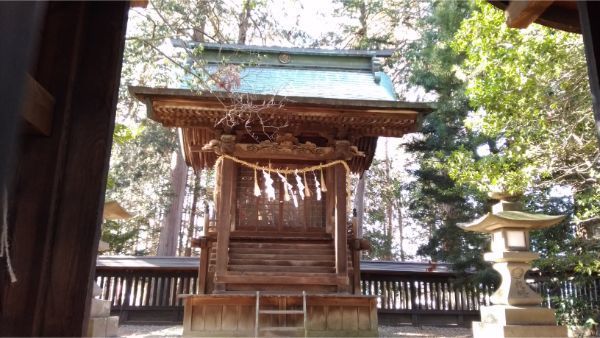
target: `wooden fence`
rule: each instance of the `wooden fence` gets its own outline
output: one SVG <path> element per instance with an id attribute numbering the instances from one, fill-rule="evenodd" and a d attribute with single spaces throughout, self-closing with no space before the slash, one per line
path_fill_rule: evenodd
<path id="1" fill-rule="evenodd" d="M 105 265 L 100 258 L 96 271 L 96 282 L 101 290 L 101 299 L 111 300 L 112 304 L 111 311 L 113 315 L 119 315 L 121 323 L 125 322 L 140 323 L 151 323 L 155 324 L 181 322 L 183 318 L 183 301 L 176 296 L 180 294 L 194 293 L 198 284 L 198 260 L 181 259 L 177 258 L 157 258 L 147 263 L 149 259 L 129 258 L 118 258 L 119 264 L 106 264 L 109 260 L 105 259 Z M 174 259 L 178 264 L 172 264 Z"/>
<path id="2" fill-rule="evenodd" d="M 424 271 L 413 266 L 410 272 L 402 264 L 384 263 L 387 269 L 368 270 L 369 266 L 379 262 L 366 263 L 366 268 L 361 274 L 361 289 L 363 294 L 378 296 L 379 319 L 381 323 L 420 325 L 428 324 L 435 325 L 460 325 L 469 326 L 472 320 L 479 320 L 479 306 L 490 304 L 490 296 L 496 288 L 492 285 L 455 284 L 453 281 L 457 275 L 449 271 L 443 272 Z"/>
<path id="3" fill-rule="evenodd" d="M 363 262 L 361 264 L 361 287 L 363 295 L 378 295 L 378 310 L 380 323 L 399 325 L 460 325 L 469 326 L 472 320 L 479 320 L 479 306 L 490 304 L 490 296 L 494 289 L 494 285 L 457 285 L 453 282 L 455 275 L 446 264 L 436 265 L 433 269 L 426 263 L 376 262 Z M 140 323 L 174 323 L 182 321 L 183 311 L 182 302 L 176 295 L 194 293 L 197 286 L 198 258 L 174 257 L 169 258 L 151 257 L 101 257 L 98 261 L 96 282 L 102 288 L 101 299 L 112 300 L 112 314 L 120 316 L 121 322 Z M 570 299 L 574 297 L 585 299 L 597 309 L 600 303 L 599 299 L 600 283 L 596 281 L 587 285 L 577 285 L 569 281 L 558 286 L 546 280 L 539 280 L 531 285 L 543 295 L 545 307 L 551 305 L 551 294 Z"/>

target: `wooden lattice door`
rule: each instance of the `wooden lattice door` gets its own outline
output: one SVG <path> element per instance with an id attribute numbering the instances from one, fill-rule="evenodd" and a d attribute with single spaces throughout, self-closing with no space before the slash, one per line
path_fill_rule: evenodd
<path id="1" fill-rule="evenodd" d="M 311 232 L 325 232 L 324 211 L 325 194 L 318 201 L 315 192 L 315 177 L 311 174 L 307 175 L 307 183 L 312 194 L 301 199 L 297 190 L 296 182 L 292 174 L 286 178 L 293 186 L 293 191 L 296 196 L 297 207 L 292 197 L 286 201 L 284 187 L 277 174 L 271 174 L 274 184 L 275 196 L 274 200 L 269 200 L 265 193 L 265 184 L 262 172 L 257 174 L 261 196 L 254 196 L 254 170 L 241 166 L 238 173 L 237 196 L 237 215 L 236 230 L 263 232 L 292 232 L 296 233 Z"/>

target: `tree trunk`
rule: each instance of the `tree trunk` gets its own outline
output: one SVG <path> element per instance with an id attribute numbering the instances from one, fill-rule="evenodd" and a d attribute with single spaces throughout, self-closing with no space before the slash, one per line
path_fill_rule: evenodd
<path id="1" fill-rule="evenodd" d="M 189 225 L 187 231 L 187 239 L 185 251 L 185 256 L 190 257 L 192 252 L 191 241 L 194 237 L 195 223 L 195 219 L 197 208 L 197 202 L 199 195 L 200 191 L 201 179 L 201 175 L 195 173 L 192 188 L 193 186 L 193 193 L 191 209 L 189 219 Z"/>
<path id="2" fill-rule="evenodd" d="M 200 0 L 196 3 L 199 9 L 202 14 L 200 17 L 197 25 L 193 27 L 192 41 L 196 42 L 205 43 L 206 20 L 206 16 L 208 11 L 208 4 L 206 0 Z"/>
<path id="3" fill-rule="evenodd" d="M 171 201 L 171 204 L 163 221 L 157 252 L 157 256 L 175 256 L 177 251 L 177 243 L 179 231 L 181 224 L 181 220 L 183 204 L 185 197 L 185 193 L 187 174 L 187 166 L 179 150 L 172 155 L 175 157 L 175 164 L 172 170 L 171 182 L 174 195 Z"/>
<path id="4" fill-rule="evenodd" d="M 406 258 L 403 243 L 404 240 L 403 225 L 402 202 L 399 198 L 397 205 L 397 215 L 398 221 L 399 235 L 399 239 L 400 257 L 401 261 L 405 261 Z"/>
<path id="5" fill-rule="evenodd" d="M 386 212 L 386 229 L 385 234 L 386 238 L 386 242 L 389 243 L 389 247 L 386 250 L 385 258 L 391 261 L 392 257 L 393 231 L 393 201 L 391 200 L 392 196 L 389 196 L 389 190 L 391 187 L 391 177 L 390 173 L 391 169 L 389 154 L 388 140 L 386 138 L 385 143 L 385 182 L 386 190 L 388 190 L 388 196 L 384 197 Z"/>
<path id="6" fill-rule="evenodd" d="M 238 39 L 237 43 L 242 45 L 246 44 L 247 36 L 247 32 L 249 27 L 250 15 L 252 10 L 250 0 L 245 0 L 242 6 L 242 10 L 239 16 L 239 24 Z"/>

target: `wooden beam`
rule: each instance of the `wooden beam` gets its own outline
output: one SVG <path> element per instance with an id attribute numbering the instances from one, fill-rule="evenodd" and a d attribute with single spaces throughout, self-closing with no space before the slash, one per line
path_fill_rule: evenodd
<path id="1" fill-rule="evenodd" d="M 27 74 L 26 90 L 27 94 L 24 103 L 22 114 L 29 128 L 34 132 L 42 135 L 49 136 L 51 131 L 54 106 L 55 101 L 51 94 L 30 75 Z"/>
<path id="2" fill-rule="evenodd" d="M 507 20 L 506 22 L 508 27 L 515 28 L 526 28 L 538 18 L 554 1 L 528 0 L 520 0 L 518 1 L 512 0 L 505 12 Z"/>
<path id="3" fill-rule="evenodd" d="M 149 0 L 130 0 L 130 7 L 133 8 L 147 8 L 148 4 L 149 4 Z"/>
<path id="4" fill-rule="evenodd" d="M 577 1 L 580 20 L 581 30 L 583 36 L 584 48 L 587 60 L 588 74 L 592 99 L 593 108 L 596 127 L 596 134 L 600 144 L 600 22 L 598 19 L 600 16 L 600 3 L 593 1 Z"/>
<path id="5" fill-rule="evenodd" d="M 226 275 L 227 271 L 229 242 L 231 222 L 232 191 L 234 187 L 233 176 L 235 167 L 235 163 L 229 159 L 223 159 L 221 166 L 220 174 L 221 190 L 217 213 L 217 250 L 215 272 L 215 281 L 218 281 L 220 277 Z M 214 292 L 225 292 L 225 284 L 216 282 Z"/>

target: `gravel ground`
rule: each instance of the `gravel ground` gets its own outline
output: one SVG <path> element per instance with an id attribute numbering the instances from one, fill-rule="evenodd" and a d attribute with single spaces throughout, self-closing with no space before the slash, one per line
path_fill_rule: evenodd
<path id="1" fill-rule="evenodd" d="M 421 327 L 403 326 L 396 327 L 390 326 L 379 326 L 379 337 L 459 337 L 464 338 L 471 337 L 471 330 L 466 328 L 450 327 L 437 327 L 425 326 Z M 182 334 L 182 326 L 167 326 L 145 325 L 120 325 L 119 332 L 120 337 L 129 337 L 133 338 L 148 337 L 180 337 Z"/>

